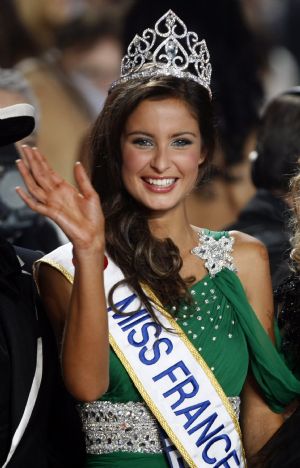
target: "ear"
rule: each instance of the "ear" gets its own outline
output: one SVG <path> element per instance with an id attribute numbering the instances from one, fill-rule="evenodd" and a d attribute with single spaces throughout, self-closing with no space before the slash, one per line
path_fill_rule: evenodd
<path id="1" fill-rule="evenodd" d="M 200 155 L 199 154 L 198 166 L 201 166 L 205 160 L 207 156 L 207 153 L 205 149 L 202 149 Z"/>

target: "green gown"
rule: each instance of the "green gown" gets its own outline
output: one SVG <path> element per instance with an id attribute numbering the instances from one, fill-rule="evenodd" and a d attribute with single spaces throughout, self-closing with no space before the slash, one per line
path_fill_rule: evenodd
<path id="1" fill-rule="evenodd" d="M 206 276 L 190 289 L 195 302 L 193 306 L 183 305 L 178 315 L 177 321 L 193 344 L 199 351 L 212 371 L 228 397 L 239 396 L 246 378 L 249 364 L 269 406 L 276 412 L 280 412 L 287 403 L 300 393 L 300 383 L 288 369 L 282 358 L 277 352 L 249 304 L 242 285 L 235 272 L 231 271 L 227 268 L 223 268 L 215 277 Z M 168 466 L 163 454 L 148 454 L 121 452 L 87 456 L 87 466 L 97 468 L 103 467 L 128 468 L 164 468 Z M 111 349 L 110 356 L 110 383 L 108 391 L 100 400 L 125 403 L 129 401 L 138 402 L 142 401 L 141 397 L 115 353 Z M 228 232 L 214 232 L 206 231 L 207 235 L 212 236 L 217 240 L 224 236 L 228 237 Z"/>

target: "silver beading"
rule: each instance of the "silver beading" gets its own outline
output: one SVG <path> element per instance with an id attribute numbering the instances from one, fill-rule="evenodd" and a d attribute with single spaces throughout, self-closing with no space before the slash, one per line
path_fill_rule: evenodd
<path id="1" fill-rule="evenodd" d="M 162 453 L 163 451 L 158 424 L 155 418 L 145 404 L 141 402 L 114 403 L 107 401 L 95 401 L 90 403 L 82 403 L 78 405 L 80 415 L 85 436 L 86 446 L 86 452 L 89 454 L 100 454 L 118 452 L 153 453 Z M 237 417 L 239 419 L 240 397 L 227 397 Z"/>
<path id="2" fill-rule="evenodd" d="M 136 78 L 158 76 L 173 76 L 192 80 L 206 88 L 211 96 L 210 84 L 211 74 L 211 68 L 209 52 L 204 39 L 199 42 L 197 33 L 188 31 L 186 26 L 182 20 L 170 9 L 155 24 L 154 29 L 148 28 L 143 31 L 142 35 L 136 35 L 129 45 L 127 50 L 127 54 L 123 57 L 121 64 L 121 73 L 120 78 L 112 83 L 112 88 L 121 82 L 125 82 Z M 187 71 L 190 66 L 193 71 Z"/>
<path id="3" fill-rule="evenodd" d="M 85 433 L 86 448 L 86 452 L 90 454 L 97 454 L 117 452 L 156 453 L 162 453 L 162 448 L 157 421 L 143 402 L 114 403 L 107 401 L 95 401 L 90 403 L 80 404 L 79 408 L 83 429 Z"/>
<path id="4" fill-rule="evenodd" d="M 231 235 L 230 237 L 223 236 L 218 240 L 214 239 L 213 237 L 208 235 L 202 230 L 198 231 L 199 245 L 195 247 L 191 250 L 191 253 L 205 261 L 205 268 L 207 269 L 210 276 L 213 277 L 218 273 L 224 268 L 227 268 L 232 271 L 236 272 L 237 270 L 233 262 L 232 252 L 233 250 L 234 239 Z"/>

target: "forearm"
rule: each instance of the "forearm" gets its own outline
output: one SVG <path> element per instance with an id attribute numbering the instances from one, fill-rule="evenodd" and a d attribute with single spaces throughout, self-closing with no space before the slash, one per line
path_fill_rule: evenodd
<path id="1" fill-rule="evenodd" d="M 108 334 L 107 313 L 103 281 L 103 254 L 97 255 L 86 255 L 76 261 L 75 276 L 63 340 L 62 351 L 62 364 L 64 379 L 67 387 L 71 394 L 77 399 L 84 401 L 96 400 L 107 390 L 109 379 L 109 349 Z"/>
<path id="2" fill-rule="evenodd" d="M 272 436 L 283 423 L 283 419 L 282 415 L 273 412 L 269 407 L 263 398 L 256 382 L 251 374 L 249 374 L 245 383 L 241 397 L 242 402 L 240 420 L 244 446 L 247 458 L 255 455 Z"/>
<path id="3" fill-rule="evenodd" d="M 247 459 L 248 458 L 256 454 L 267 442 L 279 428 L 283 424 L 283 419 L 281 415 L 273 413 L 269 410 L 266 414 L 260 411 L 251 411 L 251 414 L 249 414 L 248 418 L 243 415 L 243 421 L 241 425 L 242 432 L 243 436 L 243 443 L 246 455 Z"/>

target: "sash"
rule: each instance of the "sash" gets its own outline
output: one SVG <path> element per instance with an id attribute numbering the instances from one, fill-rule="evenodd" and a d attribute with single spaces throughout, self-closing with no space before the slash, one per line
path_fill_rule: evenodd
<path id="1" fill-rule="evenodd" d="M 120 311 L 127 313 L 138 310 L 132 315 L 117 314 L 108 307 L 110 343 L 145 402 L 152 412 L 172 443 L 166 439 L 164 444 L 171 459 L 178 459 L 177 466 L 184 466 L 177 455 L 173 453 L 172 444 L 174 444 L 188 466 L 196 468 L 201 467 L 246 467 L 239 425 L 232 407 L 217 380 L 203 359 L 175 321 L 161 305 L 149 289 L 144 286 L 144 291 L 152 301 L 155 312 L 162 326 L 155 322 L 134 292 L 127 285 L 123 285 L 114 292 L 114 302 Z M 44 257 L 41 261 L 49 264 L 63 273 L 72 284 L 74 272 L 72 261 L 72 244 L 66 244 Z M 113 285 L 124 278 L 123 274 L 116 264 L 108 257 L 108 265 L 104 272 L 104 283 L 107 296 Z"/>

